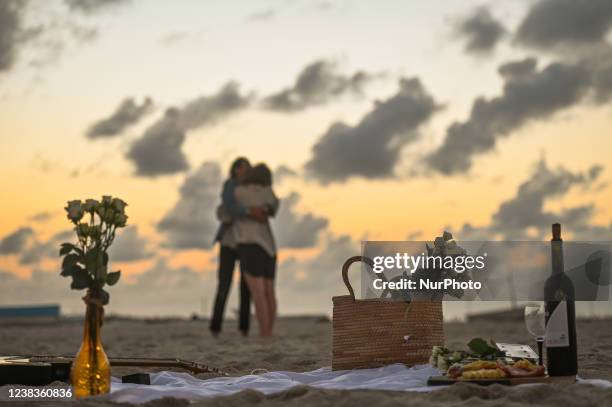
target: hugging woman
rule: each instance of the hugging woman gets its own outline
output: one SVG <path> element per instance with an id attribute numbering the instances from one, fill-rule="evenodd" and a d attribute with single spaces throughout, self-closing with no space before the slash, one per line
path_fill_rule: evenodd
<path id="1" fill-rule="evenodd" d="M 233 229 L 234 237 L 237 244 L 241 270 L 245 279 L 255 306 L 255 311 L 262 337 L 271 337 L 277 308 L 274 285 L 276 269 L 276 247 L 272 231 L 267 216 L 263 220 L 250 217 L 241 217 L 234 222 Z M 278 211 L 279 201 L 272 189 L 272 175 L 270 169 L 264 164 L 259 164 L 247 170 L 241 184 L 235 188 L 235 194 L 236 202 L 243 207 L 254 207 L 263 208 L 270 217 Z"/>

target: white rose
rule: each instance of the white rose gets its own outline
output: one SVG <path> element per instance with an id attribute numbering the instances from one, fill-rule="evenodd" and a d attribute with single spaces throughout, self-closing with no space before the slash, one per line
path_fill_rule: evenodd
<path id="1" fill-rule="evenodd" d="M 117 198 L 113 198 L 112 203 L 112 205 L 116 211 L 123 213 L 127 204 L 126 202 L 121 199 Z"/>
<path id="2" fill-rule="evenodd" d="M 93 211 L 97 207 L 99 203 L 97 200 L 93 199 L 87 199 L 83 205 L 82 206 L 82 207 L 85 212 L 89 212 Z"/>
<path id="3" fill-rule="evenodd" d="M 115 219 L 115 225 L 118 227 L 122 227 L 126 226 L 127 222 L 128 216 L 122 213 L 118 213 L 120 214 L 116 214 Z"/>
<path id="4" fill-rule="evenodd" d="M 443 372 L 447 371 L 449 367 L 448 363 L 444 358 L 443 356 L 438 356 L 437 361 L 437 369 Z"/>
<path id="5" fill-rule="evenodd" d="M 79 221 L 83 216 L 84 213 L 81 205 L 81 201 L 79 200 L 74 200 L 68 202 L 66 207 L 65 208 L 67 215 L 68 219 L 75 223 Z"/>

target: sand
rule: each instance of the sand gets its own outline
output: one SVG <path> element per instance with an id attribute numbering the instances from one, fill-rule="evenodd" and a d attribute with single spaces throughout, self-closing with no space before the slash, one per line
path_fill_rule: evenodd
<path id="1" fill-rule="evenodd" d="M 177 357 L 197 361 L 220 368 L 232 375 L 250 374 L 254 369 L 301 371 L 308 371 L 331 364 L 331 323 L 324 317 L 281 318 L 277 327 L 277 337 L 270 340 L 262 340 L 256 337 L 244 338 L 238 333 L 234 322 L 229 320 L 221 337 L 215 338 L 209 334 L 206 321 L 168 320 L 144 320 L 117 318 L 108 318 L 103 328 L 103 339 L 106 352 L 110 356 Z M 549 406 L 612 406 L 612 389 L 604 389 L 586 385 L 564 385 L 558 384 L 512 388 L 497 385 L 486 388 L 461 383 L 433 393 L 421 394 L 406 392 L 372 391 L 339 391 L 319 390 L 301 386 L 273 395 L 266 396 L 256 391 L 246 391 L 230 396 L 205 400 L 191 405 L 221 406 L 270 405 L 320 406 L 325 405 L 368 406 L 389 405 L 423 406 L 522 406 L 526 405 Z M 63 319 L 54 322 L 0 321 L 0 354 L 74 354 L 80 343 L 82 332 L 82 321 Z M 580 320 L 578 326 L 580 377 L 612 379 L 612 320 Z M 507 342 L 525 342 L 529 338 L 522 322 L 505 321 L 496 323 L 480 321 L 468 323 L 445 323 L 447 345 L 459 348 L 475 335 Z M 185 400 L 163 399 L 145 405 L 178 406 L 186 404 Z M 112 375 L 118 376 L 136 371 L 148 371 L 141 368 L 115 368 Z M 72 402 L 76 405 L 104 405 L 110 403 L 97 400 Z M 50 404 L 66 405 L 65 401 Z M 201 378 L 210 377 L 202 373 Z"/>

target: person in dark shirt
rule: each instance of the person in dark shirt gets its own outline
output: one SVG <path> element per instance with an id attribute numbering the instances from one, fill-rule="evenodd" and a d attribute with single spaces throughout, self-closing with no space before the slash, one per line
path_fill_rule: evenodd
<path id="1" fill-rule="evenodd" d="M 231 229 L 233 220 L 246 216 L 263 221 L 267 220 L 267 211 L 262 208 L 245 208 L 237 203 L 234 192 L 236 188 L 251 167 L 249 161 L 243 157 L 238 157 L 232 164 L 230 168 L 230 176 L 224 183 L 221 195 L 221 204 L 217 210 L 217 216 L 221 223 L 215 236 L 214 243 L 219 242 L 219 252 L 218 285 L 214 305 L 213 314 L 210 325 L 210 330 L 213 335 L 217 336 L 221 331 L 225 306 L 231 285 L 235 263 L 239 260 L 237 248 Z M 240 289 L 239 329 L 244 336 L 248 335 L 250 320 L 250 294 L 244 277 L 241 272 Z"/>

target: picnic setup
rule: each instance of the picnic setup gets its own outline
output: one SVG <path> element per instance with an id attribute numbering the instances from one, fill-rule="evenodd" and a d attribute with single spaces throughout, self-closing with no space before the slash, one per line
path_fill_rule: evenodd
<path id="1" fill-rule="evenodd" d="M 103 287 L 116 285 L 121 271 L 108 272 L 109 257 L 107 251 L 127 219 L 125 202 L 118 198 L 104 197 L 100 200 L 70 201 L 65 212 L 75 227 L 78 243 L 63 243 L 59 251 L 63 259 L 61 276 L 72 279 L 71 288 L 85 291 L 86 314 L 83 323 L 83 340 L 77 355 L 7 355 L 0 357 L 0 385 L 68 386 L 75 398 L 93 397 L 100 400 L 140 403 L 163 397 L 185 398 L 194 401 L 251 390 L 267 395 L 289 390 L 295 386 L 334 390 L 385 390 L 415 392 L 432 392 L 459 383 L 481 386 L 501 385 L 508 386 L 564 384 L 592 385 L 604 388 L 612 387 L 610 381 L 582 379 L 578 371 L 578 348 L 573 284 L 564 272 L 561 226 L 553 223 L 550 246 L 553 270 L 545 285 L 547 291 L 553 290 L 555 297 L 543 302 L 531 302 L 525 305 L 522 317 L 528 333 L 533 336 L 522 343 L 505 343 L 503 338 L 474 337 L 458 348 L 446 347 L 442 296 L 453 292 L 424 291 L 395 293 L 385 290 L 386 297 L 357 299 L 348 271 L 352 264 L 361 263 L 370 270 L 377 261 L 362 255 L 347 259 L 338 275 L 349 293 L 332 298 L 330 366 L 296 372 L 280 370 L 254 369 L 250 374 L 237 376 L 226 372 L 223 365 L 215 366 L 183 359 L 180 354 L 175 358 L 137 357 L 125 354 L 108 357 L 103 347 L 104 307 L 111 297 Z M 450 233 L 445 233 L 426 246 L 429 256 L 465 256 L 467 252 L 457 244 Z M 447 277 L 456 271 L 443 266 L 435 269 L 438 278 Z M 127 367 L 137 370 L 129 374 L 114 376 L 112 370 Z M 394 282 L 382 273 L 369 273 L 375 277 Z M 420 268 L 411 275 L 422 277 L 425 270 Z M 33 311 L 12 311 L 20 317 Z M 527 343 L 530 338 L 538 345 L 535 350 Z M 78 223 L 87 216 L 89 223 Z"/>

